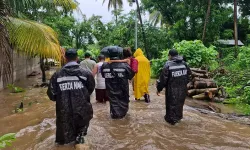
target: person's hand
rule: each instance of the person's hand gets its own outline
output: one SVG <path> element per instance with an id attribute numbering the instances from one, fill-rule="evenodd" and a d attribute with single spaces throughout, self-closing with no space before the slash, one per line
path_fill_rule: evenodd
<path id="1" fill-rule="evenodd" d="M 158 91 L 156 92 L 157 96 L 160 96 L 160 92 Z"/>

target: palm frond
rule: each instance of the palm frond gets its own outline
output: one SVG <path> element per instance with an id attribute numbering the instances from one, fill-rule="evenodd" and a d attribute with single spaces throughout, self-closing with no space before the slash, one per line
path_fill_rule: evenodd
<path id="1" fill-rule="evenodd" d="M 5 5 L 5 10 L 10 11 L 15 14 L 16 14 L 20 11 L 24 9 L 28 9 L 35 5 L 36 6 L 43 6 L 44 4 L 48 4 L 53 7 L 55 7 L 59 6 L 68 11 L 68 10 L 72 10 L 76 9 L 78 4 L 77 1 L 73 0 L 0 0 L 0 5 L 2 1 Z"/>
<path id="2" fill-rule="evenodd" d="M 13 71 L 12 68 L 12 51 L 9 40 L 7 31 L 3 24 L 2 25 L 0 21 L 0 79 L 2 79 L 4 87 L 11 79 Z"/>
<path id="3" fill-rule="evenodd" d="M 8 32 L 10 36 L 10 41 L 17 50 L 25 53 L 32 56 L 37 55 L 47 58 L 51 58 L 55 59 L 59 61 L 61 60 L 61 51 L 57 36 L 54 30 L 48 26 L 45 25 L 37 22 L 14 18 L 9 18 L 10 22 L 6 22 L 6 26 L 8 30 Z"/>
<path id="4" fill-rule="evenodd" d="M 150 14 L 149 19 L 150 23 L 154 25 L 155 26 L 160 23 L 161 26 L 163 22 L 163 20 L 162 22 L 163 18 L 161 12 L 157 11 L 154 11 Z"/>
<path id="5" fill-rule="evenodd" d="M 122 0 L 103 0 L 103 4 L 107 1 L 108 1 L 108 9 L 109 11 L 111 7 L 112 9 L 112 7 L 116 10 L 118 8 L 122 8 L 123 6 L 123 1 Z"/>
<path id="6" fill-rule="evenodd" d="M 42 5 L 43 3 L 47 2 L 50 2 L 51 6 L 59 6 L 64 7 L 62 8 L 68 11 L 69 10 L 73 10 L 77 8 L 78 4 L 79 3 L 73 0 L 40 0 Z"/>

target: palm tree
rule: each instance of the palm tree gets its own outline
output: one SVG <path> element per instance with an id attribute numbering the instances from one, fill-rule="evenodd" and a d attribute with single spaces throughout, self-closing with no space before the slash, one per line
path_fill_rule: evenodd
<path id="1" fill-rule="evenodd" d="M 143 24 L 142 19 L 140 6 L 138 0 L 132 0 L 136 2 L 137 8 L 139 19 L 141 26 L 142 34 L 144 42 L 144 46 L 146 54 L 146 55 L 149 59 L 148 49 L 147 51 L 147 45 L 146 36 Z"/>
<path id="2" fill-rule="evenodd" d="M 139 15 L 139 20 L 141 25 L 142 35 L 143 37 L 145 50 L 147 57 L 149 57 L 148 53 L 147 48 L 146 36 L 143 24 L 142 19 L 140 7 L 138 0 L 127 0 L 127 2 L 131 5 L 135 2 L 137 7 L 138 17 Z M 114 7 L 114 9 L 116 12 L 118 7 L 121 8 L 123 7 L 123 1 L 121 0 L 108 0 L 108 9 L 111 9 L 109 8 Z M 106 1 L 107 0 L 103 0 L 103 5 Z M 117 22 L 117 15 L 116 17 L 116 24 Z"/>
<path id="3" fill-rule="evenodd" d="M 211 0 L 208 0 L 208 7 L 205 20 L 204 25 L 202 39 L 203 43 L 205 39 L 206 30 L 206 27 L 209 19 L 211 7 Z"/>
<path id="4" fill-rule="evenodd" d="M 237 21 L 237 0 L 234 0 L 234 30 L 235 44 L 235 56 L 234 54 L 235 58 L 237 58 L 237 54 L 238 44 L 238 36 Z"/>
<path id="5" fill-rule="evenodd" d="M 107 1 L 108 1 L 108 9 L 109 11 L 111 7 L 112 8 L 113 6 L 115 13 L 119 8 L 120 10 L 123 6 L 123 0 L 107 0 L 103 0 L 103 4 Z M 116 22 L 117 24 L 117 20 L 118 18 L 117 14 L 115 14 Z"/>
<path id="6" fill-rule="evenodd" d="M 35 5 L 40 5 L 45 2 L 48 2 L 48 0 L 0 0 L 0 78 L 2 77 L 5 86 L 7 82 L 9 82 L 12 77 L 13 80 L 13 51 L 15 50 L 19 52 L 22 52 L 28 55 L 32 56 L 37 55 L 44 58 L 53 58 L 59 61 L 61 60 L 61 50 L 60 45 L 57 38 L 57 35 L 54 30 L 47 26 L 38 22 L 18 18 L 10 17 L 13 16 L 17 16 L 18 12 L 22 10 L 28 9 Z M 52 0 L 54 1 L 49 1 L 51 5 L 58 6 L 65 8 L 72 8 L 76 7 L 74 0 Z"/>

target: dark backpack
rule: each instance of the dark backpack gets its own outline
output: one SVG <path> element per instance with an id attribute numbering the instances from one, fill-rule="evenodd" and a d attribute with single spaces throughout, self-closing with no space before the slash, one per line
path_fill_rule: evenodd
<path id="1" fill-rule="evenodd" d="M 133 72 L 137 73 L 138 71 L 138 62 L 135 58 L 131 58 L 130 61 L 131 65 L 130 63 L 130 66 Z"/>

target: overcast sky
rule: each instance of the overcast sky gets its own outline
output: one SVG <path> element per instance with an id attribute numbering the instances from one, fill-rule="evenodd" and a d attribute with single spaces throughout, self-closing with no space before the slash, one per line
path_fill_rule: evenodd
<path id="1" fill-rule="evenodd" d="M 112 12 L 112 8 L 109 12 L 108 9 L 108 4 L 106 1 L 103 5 L 103 0 L 78 0 L 78 1 L 80 4 L 80 6 L 79 6 L 83 14 L 85 14 L 88 18 L 92 16 L 94 13 L 94 15 L 98 15 L 103 17 L 102 20 L 103 22 L 107 22 L 111 20 L 112 19 L 111 10 Z M 124 13 L 126 13 L 130 11 L 130 10 L 135 8 L 135 5 L 132 6 L 134 7 L 130 7 L 128 3 L 124 1 L 124 8 L 123 6 Z M 109 0 L 105 0 L 107 1 Z"/>

